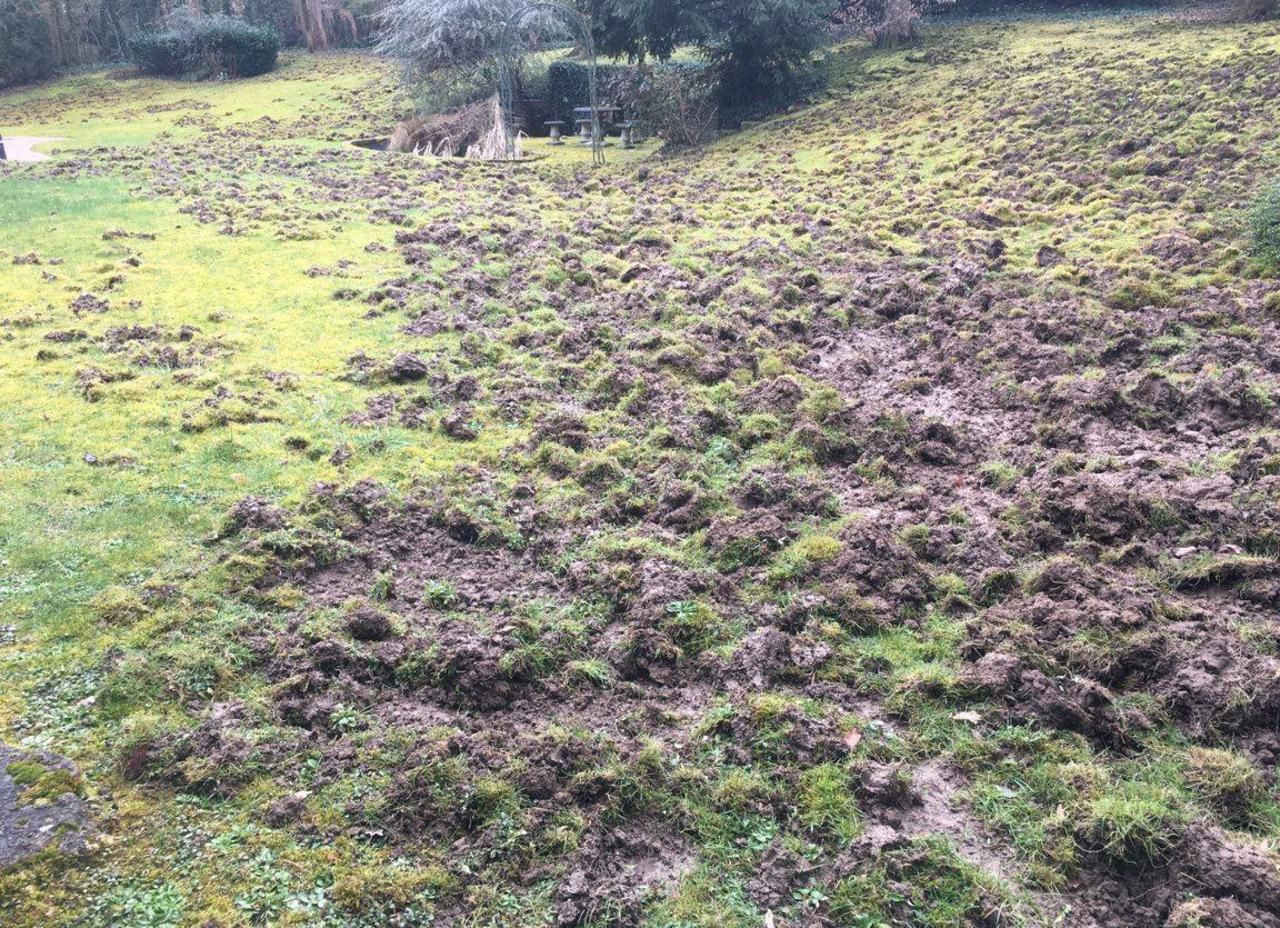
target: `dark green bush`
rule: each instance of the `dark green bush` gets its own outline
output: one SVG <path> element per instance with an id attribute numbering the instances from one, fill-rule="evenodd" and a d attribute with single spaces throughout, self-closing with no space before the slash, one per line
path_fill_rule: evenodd
<path id="1" fill-rule="evenodd" d="M 590 102 L 589 79 L 589 66 L 575 61 L 561 61 L 553 64 L 548 68 L 547 85 L 547 107 L 555 119 L 563 120 L 573 127 L 574 108 L 588 106 Z M 597 85 L 600 102 L 604 104 L 611 101 L 609 87 L 631 68 L 623 65 L 598 65 L 597 70 Z"/>
<path id="2" fill-rule="evenodd" d="M 0 87 L 40 80 L 51 76 L 57 63 L 54 55 L 51 36 L 46 23 L 30 0 L 0 0 Z"/>
<path id="3" fill-rule="evenodd" d="M 1250 217 L 1254 253 L 1259 259 L 1272 268 L 1280 269 L 1280 183 L 1274 183 L 1263 190 L 1253 208 Z"/>
<path id="4" fill-rule="evenodd" d="M 166 76 L 183 74 L 187 69 L 188 43 L 174 33 L 149 32 L 140 34 L 132 38 L 129 43 L 129 50 L 131 58 L 141 71 L 148 74 Z"/>
<path id="5" fill-rule="evenodd" d="M 248 77 L 268 72 L 275 68 L 280 44 L 279 38 L 274 30 L 224 16 L 208 16 L 179 22 L 162 31 L 143 33 L 130 40 L 130 55 L 143 73 L 160 76 L 179 76 L 195 79 Z"/>

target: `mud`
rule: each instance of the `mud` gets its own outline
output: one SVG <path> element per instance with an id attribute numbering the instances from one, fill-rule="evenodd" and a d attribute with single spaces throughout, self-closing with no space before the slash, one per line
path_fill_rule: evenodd
<path id="1" fill-rule="evenodd" d="M 1254 276 L 1222 223 L 1252 197 L 1275 122 L 1263 103 L 1280 85 L 1273 53 L 1251 45 L 1226 64 L 1183 54 L 1158 61 L 1080 47 L 1026 55 L 1000 72 L 1017 94 L 970 74 L 933 100 L 904 103 L 897 85 L 796 113 L 715 149 L 609 173 L 473 170 L 390 158 L 353 173 L 347 154 L 291 144 L 224 146 L 200 142 L 126 152 L 117 168 L 201 223 L 293 241 L 361 216 L 382 232 L 366 251 L 401 263 L 374 287 L 335 278 L 333 312 L 396 319 L 395 345 L 335 362 L 332 375 L 359 398 L 345 424 L 470 462 L 391 488 L 358 477 L 377 471 L 374 438 L 334 452 L 346 483 L 318 486 L 296 507 L 246 498 L 211 544 L 246 601 L 279 613 L 239 632 L 235 643 L 266 685 L 261 701 L 192 704 L 193 728 L 138 747 L 123 763 L 131 780 L 222 798 L 269 776 L 284 797 L 338 786 L 374 770 L 378 788 L 342 794 L 340 813 L 313 822 L 305 802 L 272 800 L 272 819 L 359 842 L 371 835 L 405 852 L 442 849 L 484 885 L 544 889 L 558 925 L 636 924 L 699 865 L 723 869 L 759 911 L 787 910 L 787 924 L 836 924 L 831 897 L 845 880 L 880 881 L 887 916 L 909 924 L 939 875 L 967 887 L 957 925 L 1002 925 L 1029 898 L 1032 924 L 1142 928 L 1280 924 L 1272 852 L 1219 826 L 1221 811 L 1195 799 L 1149 858 L 1108 856 L 1062 805 L 1036 811 L 1071 844 L 1071 859 L 1047 878 L 972 796 L 999 764 L 1030 765 L 1006 743 L 1028 731 L 1096 776 L 1070 800 L 1189 747 L 1234 750 L 1272 792 L 1280 710 L 1280 439 L 1280 329 L 1274 280 Z M 84 292 L 69 306 L 80 322 L 43 333 L 55 347 L 93 341 L 105 358 L 76 375 L 85 399 L 101 400 L 137 366 L 193 367 L 220 347 L 200 334 L 113 326 L 108 298 Z M 1234 138 L 1188 158 L 1156 135 L 1175 130 L 1150 95 L 1175 71 L 1213 96 L 1205 105 Z M 211 387 L 180 416 L 188 433 L 272 421 L 273 395 L 240 385 Z M 285 220 L 268 196 L 233 181 L 262 167 L 304 180 L 314 202 Z M 1057 107 L 1064 59 L 1096 107 Z M 439 902 L 437 924 L 467 924 L 467 902 L 458 892 Z M 193 195 L 183 169 L 198 161 L 221 179 Z M 919 119 L 934 106 L 974 108 L 964 123 Z M 833 778 L 834 808 L 816 808 L 814 772 Z M 262 725 L 287 733 L 265 744 L 250 736 Z M 800 158 L 788 149 L 795 138 L 821 139 Z M 311 276 L 342 278 L 346 267 L 310 268 Z M 955 163 L 931 166 L 944 139 Z M 315 760 L 303 785 L 300 744 Z M 1010 125 L 1028 133 L 996 149 Z M 572 215 L 539 208 L 563 198 Z"/>

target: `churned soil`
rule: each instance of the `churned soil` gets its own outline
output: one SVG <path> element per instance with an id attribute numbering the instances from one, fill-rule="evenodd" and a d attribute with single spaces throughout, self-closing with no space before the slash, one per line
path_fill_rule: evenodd
<path id="1" fill-rule="evenodd" d="M 284 244 L 352 222 L 370 223 L 369 254 L 397 265 L 375 285 L 335 280 L 332 306 L 354 329 L 395 321 L 390 344 L 333 358 L 329 377 L 358 400 L 322 424 L 351 432 L 337 448 L 311 433 L 288 440 L 332 464 L 325 480 L 282 501 L 253 494 L 232 507 L 207 556 L 251 616 L 227 635 L 241 684 L 183 700 L 186 725 L 129 741 L 122 774 L 146 787 L 259 804 L 259 818 L 313 844 L 341 841 L 431 863 L 434 924 L 463 926 L 508 899 L 558 926 L 674 924 L 693 906 L 780 925 L 1005 924 L 1170 928 L 1280 925 L 1274 768 L 1280 752 L 1280 289 L 1249 257 L 1237 219 L 1254 195 L 1277 137 L 1280 60 L 1272 27 L 1243 29 L 1226 58 L 1200 54 L 1216 26 L 1151 19 L 1103 28 L 1060 23 L 1031 48 L 1002 26 L 854 70 L 853 89 L 700 150 L 606 171 L 480 167 L 287 144 L 187 142 L 125 151 L 112 168 L 224 235 L 276 235 Z M 206 384 L 200 374 L 235 347 L 196 329 L 97 325 L 119 311 L 105 292 L 75 298 L 75 320 L 43 335 L 54 346 L 93 344 L 103 356 L 75 379 L 86 404 L 106 401 L 141 370 L 164 368 L 205 392 L 174 424 L 185 435 L 277 421 L 287 373 Z M 292 178 L 310 210 L 280 211 L 275 188 L 237 180 L 259 170 Z M 421 452 L 421 475 L 390 479 L 378 467 L 389 446 Z M 306 274 L 341 278 L 359 254 Z M 197 162 L 216 179 L 194 191 L 188 173 Z"/>

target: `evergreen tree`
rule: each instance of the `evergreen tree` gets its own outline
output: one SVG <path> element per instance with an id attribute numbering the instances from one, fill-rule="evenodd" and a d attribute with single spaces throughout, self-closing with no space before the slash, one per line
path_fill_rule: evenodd
<path id="1" fill-rule="evenodd" d="M 43 79 L 51 75 L 57 64 L 53 46 L 53 38 L 46 22 L 32 0 L 0 0 L 0 87 Z"/>
<path id="2" fill-rule="evenodd" d="M 634 58 L 669 58 L 680 44 L 698 46 L 718 68 L 722 103 L 735 105 L 764 97 L 788 84 L 806 67 L 836 3 L 832 0 L 588 0 L 601 52 Z"/>

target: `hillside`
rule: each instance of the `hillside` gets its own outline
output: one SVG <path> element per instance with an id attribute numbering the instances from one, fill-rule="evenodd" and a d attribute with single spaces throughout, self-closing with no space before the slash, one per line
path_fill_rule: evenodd
<path id="1" fill-rule="evenodd" d="M 388 65 L 359 55 L 297 56 L 264 78 L 199 86 L 92 73 L 0 96 L 0 131 L 52 139 L 50 161 L 0 166 L 0 924 L 8 926 L 652 926 L 1112 926 L 1280 926 L 1276 761 L 1280 748 L 1280 285 L 1251 262 L 1244 216 L 1279 164 L 1280 27 L 1200 24 L 1146 16 L 954 26 L 896 53 L 837 48 L 824 98 L 698 151 L 591 169 L 585 151 L 513 168 L 384 155 L 346 142 L 386 133 L 408 106 Z M 63 846 L 15 859 L 33 839 L 14 809 L 41 809 Z"/>

